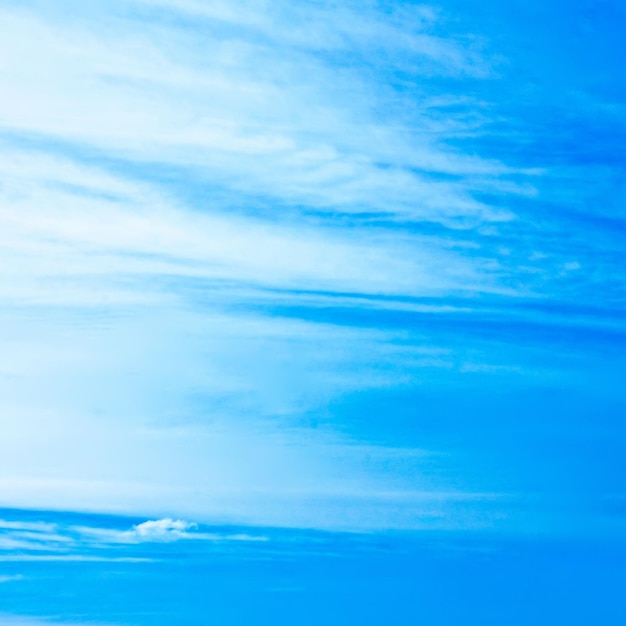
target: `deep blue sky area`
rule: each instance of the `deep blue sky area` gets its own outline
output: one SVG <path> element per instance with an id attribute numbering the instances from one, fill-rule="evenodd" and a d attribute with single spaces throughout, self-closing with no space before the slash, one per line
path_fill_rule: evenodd
<path id="1" fill-rule="evenodd" d="M 626 4 L 615 1 L 456 1 L 425 4 L 410 1 L 116 0 L 105 2 L 2 0 L 0 9 L 0 623 L 9 626 L 115 626 L 291 624 L 624 624 L 626 572 L 626 245 L 626 73 Z"/>
<path id="2" fill-rule="evenodd" d="M 61 615 L 70 623 L 82 623 L 86 618 L 101 623 L 116 623 L 121 618 L 132 624 L 273 624 L 418 623 L 442 623 L 519 624 L 557 622 L 579 625 L 600 621 L 618 625 L 626 615 L 621 589 L 626 567 L 626 547 L 623 543 L 558 541 L 468 533 L 387 533 L 370 535 L 220 526 L 196 529 L 196 535 L 205 531 L 224 536 L 245 533 L 264 537 L 263 541 L 239 541 L 179 539 L 173 542 L 153 539 L 150 544 L 114 544 L 95 547 L 79 537 L 85 561 L 58 560 L 5 563 L 8 580 L 3 587 L 5 602 L 36 619 L 47 619 Z M 127 531 L 135 520 L 109 517 L 48 514 L 62 535 L 79 533 L 67 529 L 75 524 L 97 526 Z M 3 511 L 3 516 L 24 521 L 24 512 Z M 29 519 L 41 520 L 43 514 L 30 514 Z"/>

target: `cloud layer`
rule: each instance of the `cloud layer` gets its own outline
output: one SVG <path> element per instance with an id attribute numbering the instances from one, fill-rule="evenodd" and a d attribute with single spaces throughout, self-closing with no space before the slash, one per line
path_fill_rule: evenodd
<path id="1" fill-rule="evenodd" d="M 619 135 L 619 113 L 606 94 L 554 63 L 521 54 L 512 18 L 450 3 L 440 8 L 400 2 L 222 2 L 117 0 L 101 5 L 65 0 L 53 4 L 5 1 L 0 12 L 6 35 L 0 43 L 0 249 L 0 412 L 0 499 L 8 504 L 124 511 L 164 519 L 220 517 L 275 524 L 349 528 L 479 527 L 515 517 L 515 507 L 503 515 L 498 498 L 531 493 L 621 488 L 614 474 L 595 463 L 623 403 L 615 382 L 623 366 L 624 322 L 621 168 L 598 126 L 598 111 L 613 111 L 613 133 Z M 591 479 L 567 459 L 544 453 L 573 432 L 586 443 Z M 187 537 L 194 532 L 162 522 L 116 535 L 120 539 Z M 565 72 L 575 86 L 550 101 L 552 80 Z M 609 425 L 599 435 L 592 419 L 598 401 Z M 593 147 L 593 159 L 570 147 L 571 142 Z"/>

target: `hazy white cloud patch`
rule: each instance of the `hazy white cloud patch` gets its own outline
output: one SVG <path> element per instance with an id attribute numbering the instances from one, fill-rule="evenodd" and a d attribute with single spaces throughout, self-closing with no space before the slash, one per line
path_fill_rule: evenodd
<path id="1" fill-rule="evenodd" d="M 171 518 L 161 518 L 138 523 L 129 528 L 111 527 L 100 527 L 96 525 L 77 525 L 71 522 L 55 524 L 56 532 L 52 533 L 45 530 L 27 533 L 20 528 L 24 526 L 35 526 L 31 523 L 15 521 L 4 525 L 0 531 L 0 562 L 148 562 L 152 560 L 151 556 L 124 552 L 142 544 L 160 543 L 165 544 L 179 541 L 206 542 L 217 545 L 231 543 L 235 545 L 243 543 L 269 541 L 266 535 L 235 531 L 216 531 L 201 529 L 197 523 Z M 0 583 L 20 580 L 21 576 L 0 576 Z"/>
<path id="2" fill-rule="evenodd" d="M 90 527 L 71 527 L 71 531 L 79 534 L 83 540 L 92 540 L 103 545 L 110 544 L 135 544 L 157 542 L 170 542 L 183 540 L 216 542 L 267 541 L 267 537 L 260 535 L 253 535 L 242 533 L 227 533 L 205 532 L 201 531 L 197 523 L 171 518 L 164 518 L 156 520 L 149 520 L 136 525 L 128 530 L 118 530 Z"/>
<path id="3" fill-rule="evenodd" d="M 238 3 L 230 7 L 205 3 L 142 3 L 141 23 L 131 18 L 135 4 L 115 2 L 111 11 L 79 10 L 76 19 L 60 19 L 64 7 L 43 17 L 25 9 L 4 11 L 8 35 L 1 44 L 6 62 L 0 76 L 9 91 L 0 111 L 5 128 L 42 134 L 97 147 L 112 154 L 145 162 L 169 163 L 192 168 L 208 184 L 216 180 L 233 191 L 267 195 L 271 199 L 332 213 L 379 213 L 411 219 L 464 223 L 507 219 L 510 213 L 474 199 L 473 192 L 485 186 L 491 188 L 509 170 L 502 164 L 452 150 L 436 140 L 433 130 L 447 124 L 450 135 L 468 131 L 433 94 L 411 96 L 411 107 L 398 106 L 398 94 L 383 79 L 399 68 L 413 75 L 416 90 L 420 74 L 488 74 L 488 65 L 458 42 L 421 32 L 425 23 L 436 21 L 431 10 L 420 7 L 391 15 L 380 9 L 347 6 Z M 151 12 L 161 4 L 173 12 L 198 12 L 208 20 L 180 26 Z M 369 76 L 377 59 L 386 59 L 375 84 Z M 446 183 L 429 180 L 428 172 L 453 176 Z M 19 68 L 9 60 L 20 59 Z"/>
<path id="4" fill-rule="evenodd" d="M 64 534 L 57 524 L 38 522 L 0 520 L 0 552 L 11 551 L 33 551 L 44 552 L 52 550 L 63 550 L 73 543 L 73 539 Z"/>
<path id="5" fill-rule="evenodd" d="M 181 520 L 174 520 L 170 518 L 166 518 L 158 520 L 150 520 L 137 525 L 133 528 L 133 532 L 141 539 L 182 538 L 193 536 L 193 531 L 197 530 L 197 524 Z"/>
<path id="6" fill-rule="evenodd" d="M 49 533 L 53 532 L 57 529 L 57 525 L 55 524 L 43 522 L 32 522 L 12 521 L 0 519 L 0 533 L 7 530 L 12 531 L 26 532 L 30 531 L 32 532 Z"/>
<path id="7" fill-rule="evenodd" d="M 504 204 L 487 198 L 532 195 L 532 173 L 457 147 L 454 140 L 482 130 L 489 109 L 457 85 L 493 79 L 493 62 L 472 37 L 450 34 L 444 13 L 423 5 L 390 10 L 381 3 L 198 2 L 187 0 L 40 3 L 7 1 L 0 10 L 5 35 L 0 41 L 0 249 L 0 351 L 0 412 L 11 417 L 0 422 L 0 500 L 17 503 L 140 512 L 153 520 L 129 529 L 84 531 L 95 541 L 140 542 L 190 539 L 224 540 L 181 525 L 176 516 L 225 515 L 238 520 L 256 514 L 268 523 L 334 525 L 333 515 L 302 513 L 318 494 L 341 493 L 354 500 L 368 493 L 450 490 L 427 477 L 428 454 L 367 445 L 331 426 L 308 427 L 308 415 L 327 410 L 342 394 L 416 384 L 456 367 L 460 358 L 443 346 L 350 317 L 356 311 L 393 310 L 398 316 L 424 305 L 400 305 L 389 297 L 427 298 L 509 293 L 507 267 L 491 255 L 484 239 L 516 217 Z M 11 544 L 63 546 L 81 538 L 51 529 L 6 528 Z M 299 319 L 297 308 L 316 308 L 310 319 Z M 388 513 L 403 525 L 408 513 Z M 351 525 L 371 524 L 354 514 Z M 431 314 L 450 310 L 427 305 Z M 289 498 L 301 503 L 293 514 Z"/>
<path id="8" fill-rule="evenodd" d="M 151 558 L 135 557 L 112 557 L 93 555 L 69 554 L 47 554 L 43 555 L 33 554 L 25 554 L 16 554 L 0 555 L 0 562 L 14 563 L 18 563 L 22 562 L 27 563 L 62 563 L 64 562 L 71 563 L 147 563 L 155 561 Z"/>
<path id="9" fill-rule="evenodd" d="M 484 261 L 464 259 L 460 249 L 444 240 L 413 234 L 393 233 L 380 228 L 351 228 L 308 222 L 299 225 L 279 218 L 272 223 L 260 216 L 228 215 L 220 211 L 189 211 L 176 199 L 152 183 L 131 180 L 67 158 L 60 159 L 41 152 L 6 149 L 7 160 L 0 163 L 5 182 L 0 191 L 0 239 L 4 252 L 2 297 L 16 301 L 82 303 L 105 302 L 150 303 L 150 291 L 123 287 L 123 280 L 153 280 L 161 276 L 189 278 L 283 288 L 296 288 L 304 284 L 310 289 L 387 293 L 435 294 L 454 288 L 494 291 L 500 289 L 493 278 L 484 273 Z"/>
<path id="10" fill-rule="evenodd" d="M 0 575 L 0 584 L 20 581 L 24 579 L 24 575 L 9 575 L 11 576 L 4 575 Z"/>

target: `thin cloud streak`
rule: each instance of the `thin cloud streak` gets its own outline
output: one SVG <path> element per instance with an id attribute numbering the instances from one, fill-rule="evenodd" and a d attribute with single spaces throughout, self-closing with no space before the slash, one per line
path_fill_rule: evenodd
<path id="1" fill-rule="evenodd" d="M 6 58 L 22 58 L 19 74 L 9 66 L 5 71 L 10 92 L 2 111 L 5 127 L 30 133 L 44 133 L 149 162 L 176 163 L 202 171 L 205 184 L 217 180 L 239 193 L 252 191 L 289 204 L 304 204 L 319 211 L 369 212 L 445 222 L 510 219 L 509 212 L 485 205 L 471 196 L 482 178 L 491 189 L 507 171 L 503 165 L 454 152 L 437 143 L 431 127 L 450 115 L 439 111 L 432 99 L 399 126 L 377 110 L 387 106 L 362 78 L 357 68 L 338 71 L 332 58 L 327 63 L 309 55 L 305 82 L 302 70 L 303 59 L 290 59 L 275 49 L 221 37 L 218 29 L 192 31 L 145 20 L 139 32 L 135 22 L 114 20 L 115 28 L 101 28 L 96 34 L 86 21 L 70 21 L 69 26 L 38 21 L 32 14 L 14 11 L 6 15 L 12 36 L 4 42 Z M 444 173 L 461 179 L 444 182 L 431 181 L 419 171 Z M 20 48 L 25 40 L 32 41 L 27 50 Z M 275 69 L 259 75 L 258 67 Z M 165 38 L 170 42 L 166 49 L 158 43 Z"/>

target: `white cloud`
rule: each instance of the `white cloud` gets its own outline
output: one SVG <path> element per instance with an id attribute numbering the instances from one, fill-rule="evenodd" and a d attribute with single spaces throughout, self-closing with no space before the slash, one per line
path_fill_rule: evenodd
<path id="1" fill-rule="evenodd" d="M 0 166 L 5 182 L 0 192 L 0 242 L 3 248 L 3 296 L 20 300 L 43 301 L 64 298 L 93 300 L 93 290 L 88 282 L 83 288 L 80 281 L 97 280 L 104 297 L 140 302 L 150 296 L 120 288 L 120 277 L 178 276 L 294 289 L 305 283 L 309 289 L 414 294 L 436 293 L 455 288 L 498 289 L 492 280 L 481 275 L 480 266 L 467 261 L 447 243 L 417 235 L 402 235 L 375 228 L 345 228 L 333 226 L 230 215 L 214 206 L 203 212 L 188 210 L 154 185 L 131 181 L 73 161 L 21 150 L 4 150 L 6 159 Z"/>
<path id="2" fill-rule="evenodd" d="M 429 7 L 416 7 L 407 14 L 391 14 L 371 8 L 322 5 L 294 8 L 287 4 L 166 2 L 146 5 L 141 25 L 133 19 L 132 3 L 121 2 L 103 9 L 62 2 L 56 10 L 11 6 L 2 9 L 8 35 L 0 43 L 0 78 L 8 90 L 0 107 L 0 122 L 5 128 L 46 139 L 38 149 L 4 145 L 1 152 L 0 239 L 3 248 L 4 296 L 24 302 L 151 304 L 151 294 L 121 287 L 124 278 L 178 276 L 279 287 L 384 293 L 433 294 L 457 289 L 496 291 L 495 273 L 479 261 L 458 253 L 450 239 L 399 233 L 397 229 L 333 221 L 336 212 L 366 212 L 463 225 L 509 218 L 506 213 L 475 200 L 473 191 L 484 176 L 492 189 L 508 171 L 503 165 L 434 144 L 434 127 L 447 137 L 456 122 L 446 113 L 450 97 L 411 99 L 414 118 L 401 120 L 388 111 L 384 83 L 370 84 L 364 77 L 367 61 L 348 70 L 318 55 L 320 48 L 369 50 L 373 44 L 398 51 L 398 59 L 410 56 L 439 59 L 441 72 L 453 57 L 458 59 L 458 72 L 472 55 L 457 45 L 420 32 L 437 17 Z M 184 168 L 183 182 L 205 198 L 187 205 L 152 175 L 152 183 L 127 167 L 123 176 L 98 165 L 95 155 Z M 218 23 L 184 28 L 151 13 L 159 5 L 172 11 L 197 12 Z M 297 215 L 301 207 L 328 213 L 324 219 Z M 445 173 L 446 182 L 431 180 L 424 171 Z M 281 45 L 302 48 L 295 56 L 281 53 Z M 228 23 L 239 34 L 227 36 L 218 25 Z M 263 204 L 279 205 L 272 211 L 257 210 Z M 252 31 L 273 42 L 264 44 Z"/>
<path id="3" fill-rule="evenodd" d="M 127 530 L 121 530 L 92 527 L 78 526 L 71 527 L 70 530 L 80 536 L 82 541 L 93 541 L 97 545 L 150 543 L 151 542 L 170 542 L 183 540 L 217 542 L 250 542 L 265 541 L 269 539 L 262 535 L 253 535 L 242 533 L 219 533 L 199 532 L 198 524 L 177 519 L 166 518 L 151 520 L 138 524 Z"/>
<path id="4" fill-rule="evenodd" d="M 45 522 L 33 522 L 13 521 L 0 519 L 0 532 L 7 530 L 14 531 L 30 531 L 48 534 L 55 531 L 58 525 Z"/>
<path id="5" fill-rule="evenodd" d="M 229 9 L 202 5 L 204 12 L 227 14 L 236 28 L 243 29 L 237 38 L 212 27 L 177 28 L 146 16 L 141 24 L 104 12 L 83 20 L 40 19 L 28 11 L 6 11 L 3 17 L 7 34 L 0 46 L 5 65 L 0 75 L 7 89 L 0 112 L 1 124 L 11 129 L 44 134 L 105 149 L 110 154 L 151 162 L 177 164 L 194 169 L 206 185 L 218 183 L 240 193 L 263 194 L 275 201 L 308 206 L 321 211 L 372 212 L 436 221 L 503 219 L 507 214 L 473 199 L 472 192 L 485 176 L 491 188 L 507 169 L 500 164 L 451 150 L 433 140 L 435 126 L 455 123 L 446 107 L 440 110 L 437 99 L 411 97 L 411 120 L 380 112 L 405 110 L 393 104 L 398 95 L 386 91 L 384 81 L 373 85 L 366 77 L 370 61 L 353 64 L 321 59 L 314 40 L 339 42 L 330 48 L 397 49 L 397 59 L 435 59 L 439 71 L 467 66 L 468 54 L 452 42 L 410 31 L 412 21 L 359 11 L 325 7 L 280 11 L 274 16 L 266 4 L 251 12 L 242 4 Z M 285 37 L 303 43 L 296 24 L 313 39 L 298 53 L 284 54 Z M 251 13 L 271 42 L 271 46 L 255 39 L 247 29 Z M 422 172 L 439 172 L 471 179 L 434 182 Z M 422 24 L 424 11 L 418 11 L 417 23 Z"/>
<path id="6" fill-rule="evenodd" d="M 446 141 L 468 131 L 468 122 L 449 111 L 469 96 L 421 91 L 419 76 L 485 76 L 490 68 L 468 47 L 423 31 L 439 18 L 427 7 L 385 16 L 384 11 L 317 4 L 160 2 L 141 6 L 135 2 L 88 3 L 62 0 L 58 3 L 9 3 L 0 8 L 4 34 L 0 42 L 0 129 L 6 131 L 0 150 L 0 301 L 11 304 L 0 312 L 0 412 L 11 417 L 0 422 L 0 500 L 22 505 L 134 511 L 162 517 L 125 531 L 81 530 L 71 541 L 131 542 L 180 539 L 249 540 L 246 536 L 203 535 L 168 515 L 220 515 L 276 523 L 333 525 L 364 494 L 434 489 L 420 470 L 423 459 L 390 449 L 366 449 L 329 429 L 306 428 L 298 420 L 348 391 L 416 382 L 424 370 L 450 367 L 445 350 L 405 342 L 401 333 L 285 319 L 244 307 L 301 304 L 292 291 L 343 293 L 337 302 L 355 304 L 349 294 L 428 296 L 465 292 L 499 292 L 498 268 L 481 261 L 477 243 L 468 252 L 463 229 L 512 217 L 476 198 L 482 188 L 518 194 L 506 177 L 516 173 L 501 164 L 453 149 Z M 55 529 L 41 535 L 6 538 L 16 546 L 62 546 Z M 416 83 L 405 96 L 390 83 L 395 67 Z M 339 513 L 309 508 L 318 497 Z M 430 222 L 435 234 L 423 235 L 413 222 Z M 324 309 L 325 296 L 305 296 Z M 406 523 L 406 512 L 397 514 L 398 524 Z"/>
<path id="7" fill-rule="evenodd" d="M 55 523 L 0 520 L 0 553 L 4 551 L 32 551 L 45 552 L 65 549 L 74 543 L 73 539 L 64 534 Z"/>
<path id="8" fill-rule="evenodd" d="M 93 555 L 69 554 L 56 555 L 54 554 L 38 555 L 28 554 L 10 554 L 8 555 L 0 555 L 0 562 L 69 562 L 102 563 L 140 563 L 153 562 L 155 559 L 147 558 L 123 557 L 112 557 Z"/>
<path id="9" fill-rule="evenodd" d="M 166 518 L 158 520 L 152 520 L 141 523 L 133 527 L 133 533 L 142 539 L 162 539 L 177 538 L 193 536 L 190 531 L 197 529 L 197 524 L 192 523 L 181 520 L 174 520 L 170 518 Z"/>
<path id="10" fill-rule="evenodd" d="M 411 66 L 430 61 L 439 72 L 482 74 L 489 71 L 487 64 L 479 57 L 451 40 L 444 40 L 430 33 L 437 20 L 437 12 L 430 6 L 397 6 L 384 10 L 374 4 L 317 2 L 301 5 L 285 2 L 266 3 L 255 0 L 245 0 L 238 2 L 199 2 L 195 0 L 139 0 L 139 4 L 152 8 L 161 7 L 182 15 L 187 14 L 219 24 L 248 29 L 251 33 L 269 39 L 279 46 L 289 47 L 293 50 L 359 52 L 372 57 L 385 55 L 385 60 L 396 67 Z"/>
<path id="11" fill-rule="evenodd" d="M 144 562 L 146 558 L 122 557 L 108 554 L 94 553 L 95 550 L 117 546 L 147 543 L 166 543 L 185 540 L 218 543 L 264 542 L 269 540 L 265 535 L 236 532 L 206 532 L 200 531 L 197 523 L 171 518 L 162 518 L 139 523 L 128 529 L 108 528 L 93 526 L 64 525 L 54 524 L 56 532 L 25 532 L 22 527 L 34 527 L 32 523 L 16 521 L 6 522 L 0 532 L 0 561 L 88 561 L 101 562 L 111 561 Z M 0 583 L 19 579 L 19 577 L 0 577 Z"/>

